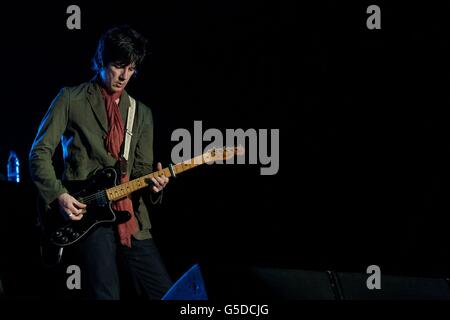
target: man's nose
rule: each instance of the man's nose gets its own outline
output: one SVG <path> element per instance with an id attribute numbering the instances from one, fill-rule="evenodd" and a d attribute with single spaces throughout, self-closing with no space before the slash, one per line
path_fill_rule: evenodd
<path id="1" fill-rule="evenodd" d="M 126 69 L 123 69 L 119 76 L 120 80 L 125 80 L 129 78 L 130 72 L 129 70 L 125 68 Z"/>

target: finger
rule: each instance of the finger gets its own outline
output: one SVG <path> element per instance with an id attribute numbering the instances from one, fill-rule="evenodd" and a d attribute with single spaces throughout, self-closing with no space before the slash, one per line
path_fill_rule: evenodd
<path id="1" fill-rule="evenodd" d="M 68 217 L 75 215 L 68 209 L 66 208 L 62 208 L 64 209 L 62 210 L 64 215 Z"/>
<path id="2" fill-rule="evenodd" d="M 163 181 L 167 183 L 169 181 L 169 177 L 165 176 L 167 175 L 162 174 L 162 175 L 157 178 L 160 178 L 162 182 Z"/>
<path id="3" fill-rule="evenodd" d="M 71 213 L 75 214 L 73 215 L 78 215 L 82 213 L 82 209 L 79 209 L 74 206 L 74 204 L 70 204 L 67 209 L 69 209 Z"/>
<path id="4" fill-rule="evenodd" d="M 72 213 L 74 212 L 70 212 L 70 210 L 66 209 L 65 213 L 67 217 L 71 220 L 79 220 L 83 217 L 83 213 L 77 214 Z"/>
<path id="5" fill-rule="evenodd" d="M 79 208 L 86 208 L 87 205 L 82 203 L 75 199 L 74 204 Z"/>
<path id="6" fill-rule="evenodd" d="M 165 186 L 166 186 L 167 182 L 163 181 L 164 182 L 160 182 L 159 185 L 162 190 Z"/>
<path id="7" fill-rule="evenodd" d="M 152 190 L 157 193 L 158 192 L 161 190 L 157 188 L 159 187 L 154 186 L 153 185 Z"/>
<path id="8" fill-rule="evenodd" d="M 68 210 L 65 209 L 64 211 L 64 215 L 66 220 L 79 220 L 76 218 L 78 218 L 77 216 Z"/>
<path id="9" fill-rule="evenodd" d="M 157 164 L 157 170 L 160 171 L 162 170 L 162 165 L 159 161 Z"/>
<path id="10" fill-rule="evenodd" d="M 160 186 L 159 181 L 157 179 L 153 178 L 152 179 L 153 185 L 159 188 Z"/>
<path id="11" fill-rule="evenodd" d="M 74 221 L 78 221 L 82 219 L 83 217 L 83 215 L 81 214 L 77 216 L 77 215 L 68 216 L 70 217 L 68 218 Z"/>
<path id="12" fill-rule="evenodd" d="M 156 179 L 158 182 L 158 183 L 162 185 L 165 184 L 165 179 L 161 177 L 157 177 Z"/>

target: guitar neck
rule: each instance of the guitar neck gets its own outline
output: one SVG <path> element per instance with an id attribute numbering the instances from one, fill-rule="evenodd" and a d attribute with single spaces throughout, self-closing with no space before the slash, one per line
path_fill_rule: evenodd
<path id="1" fill-rule="evenodd" d="M 160 177 L 164 176 L 168 178 L 186 171 L 196 167 L 205 163 L 204 159 L 204 155 L 200 155 L 191 159 L 172 166 L 163 169 L 159 171 L 156 171 L 141 177 L 105 190 L 109 201 L 115 201 L 126 197 L 132 193 L 138 190 L 142 189 L 151 185 L 152 183 L 152 178 Z"/>

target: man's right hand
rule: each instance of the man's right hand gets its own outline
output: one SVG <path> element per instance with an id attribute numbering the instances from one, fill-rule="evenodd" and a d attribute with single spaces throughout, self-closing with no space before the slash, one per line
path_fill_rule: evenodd
<path id="1" fill-rule="evenodd" d="M 57 198 L 58 200 L 61 214 L 67 219 L 77 221 L 81 219 L 82 219 L 83 215 L 86 211 L 86 209 L 85 211 L 86 205 L 78 201 L 68 193 L 63 193 Z"/>

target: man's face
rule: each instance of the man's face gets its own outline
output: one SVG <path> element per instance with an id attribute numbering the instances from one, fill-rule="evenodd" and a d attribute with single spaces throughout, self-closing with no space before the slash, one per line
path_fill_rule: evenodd
<path id="1" fill-rule="evenodd" d="M 135 65 L 131 64 L 124 66 L 114 63 L 110 63 L 100 71 L 100 75 L 103 83 L 106 89 L 111 93 L 119 92 L 123 90 L 134 73 L 135 71 Z"/>

